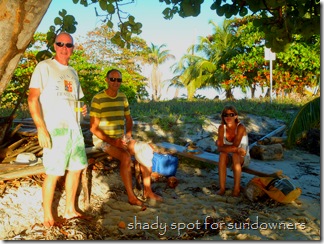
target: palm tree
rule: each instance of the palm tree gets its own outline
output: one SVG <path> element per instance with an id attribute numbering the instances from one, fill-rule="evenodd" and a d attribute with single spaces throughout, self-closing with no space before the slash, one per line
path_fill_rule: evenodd
<path id="1" fill-rule="evenodd" d="M 204 37 L 200 37 L 200 43 L 196 45 L 192 45 L 188 50 L 188 54 L 183 56 L 174 71 L 180 73 L 178 78 L 184 85 L 187 89 L 188 93 L 188 100 L 192 100 L 195 92 L 197 89 L 209 86 L 213 87 L 218 90 L 220 90 L 222 85 L 225 90 L 228 97 L 232 96 L 231 86 L 226 86 L 225 81 L 229 79 L 229 74 L 226 73 L 225 69 L 222 69 L 222 64 L 226 63 L 228 59 L 234 55 L 235 49 L 232 48 L 235 41 L 231 26 L 232 21 L 227 21 L 225 20 L 222 27 L 217 26 L 213 21 L 208 22 L 215 26 L 215 32 L 212 36 Z M 198 55 L 194 53 L 198 53 Z"/>
<path id="2" fill-rule="evenodd" d="M 161 73 L 159 70 L 159 65 L 164 63 L 165 62 L 170 59 L 175 59 L 175 56 L 169 53 L 171 51 L 167 50 L 162 50 L 166 45 L 167 44 L 163 44 L 159 47 L 151 43 L 151 47 L 148 48 L 148 63 L 153 65 L 151 75 L 150 83 L 152 90 L 152 98 L 154 101 L 158 101 L 161 96 Z"/>
<path id="3" fill-rule="evenodd" d="M 187 98 L 189 101 L 193 100 L 196 90 L 210 85 L 209 81 L 215 72 L 215 65 L 204 58 L 190 54 L 185 54 L 180 60 L 174 67 L 174 73 L 178 73 L 178 76 L 173 77 L 172 81 L 176 80 L 182 84 L 187 90 Z M 190 52 L 190 47 L 187 52 Z"/>
<path id="4" fill-rule="evenodd" d="M 310 101 L 301 107 L 300 109 L 293 120 L 292 120 L 288 126 L 287 139 L 287 146 L 290 147 L 294 144 L 295 144 L 298 139 L 302 137 L 302 134 L 310 129 L 315 128 L 319 128 L 320 126 L 320 97 L 316 97 L 316 98 Z"/>
<path id="5" fill-rule="evenodd" d="M 235 34 L 233 29 L 232 24 L 235 20 L 224 20 L 223 25 L 219 26 L 211 20 L 210 22 L 214 27 L 214 34 L 206 40 L 200 44 L 206 44 L 211 43 L 206 47 L 210 46 L 213 51 L 210 57 L 210 61 L 216 65 L 216 70 L 214 75 L 214 79 L 212 83 L 217 86 L 221 85 L 224 90 L 225 90 L 226 98 L 229 99 L 233 97 L 232 91 L 233 87 L 227 81 L 231 80 L 230 74 L 227 70 L 225 64 L 232 59 L 233 56 L 237 55 L 238 52 L 237 47 L 238 42 L 235 37 Z"/>

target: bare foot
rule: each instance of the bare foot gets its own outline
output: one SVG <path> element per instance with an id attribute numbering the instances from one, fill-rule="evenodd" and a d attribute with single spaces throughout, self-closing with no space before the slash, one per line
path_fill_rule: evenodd
<path id="1" fill-rule="evenodd" d="M 240 190 L 237 191 L 233 190 L 232 195 L 234 197 L 239 197 L 240 194 Z"/>
<path id="2" fill-rule="evenodd" d="M 44 219 L 43 225 L 47 228 L 49 228 L 55 225 L 54 219 Z"/>
<path id="3" fill-rule="evenodd" d="M 63 218 L 67 220 L 78 218 L 83 219 L 90 220 L 93 218 L 90 216 L 88 216 L 80 213 L 76 211 L 73 212 L 64 214 Z"/>
<path id="4" fill-rule="evenodd" d="M 140 206 L 144 205 L 144 203 L 138 199 L 136 198 L 132 200 L 129 199 L 129 203 L 132 205 L 135 205 Z"/>
<path id="5" fill-rule="evenodd" d="M 215 193 L 218 195 L 223 196 L 225 194 L 225 190 L 221 189 Z"/>
<path id="6" fill-rule="evenodd" d="M 145 194 L 145 197 L 148 198 L 161 202 L 163 201 L 163 198 L 160 196 L 152 192 L 150 194 L 149 192 L 146 196 Z"/>

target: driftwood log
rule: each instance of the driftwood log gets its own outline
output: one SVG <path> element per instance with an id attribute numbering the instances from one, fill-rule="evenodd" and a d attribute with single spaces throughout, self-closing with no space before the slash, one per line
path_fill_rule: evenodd
<path id="1" fill-rule="evenodd" d="M 263 137 L 259 140 L 251 144 L 250 145 L 250 152 L 251 158 L 262 160 L 279 160 L 283 158 L 283 146 L 287 138 L 283 136 L 281 136 L 286 128 L 285 124 L 270 133 Z"/>
<path id="2" fill-rule="evenodd" d="M 257 143 L 259 145 L 267 145 L 280 143 L 280 144 L 284 145 L 285 141 L 286 143 L 287 137 L 267 137 L 261 140 L 258 140 Z"/>
<path id="3" fill-rule="evenodd" d="M 266 140 L 266 138 L 268 138 L 282 135 L 285 129 L 286 129 L 286 125 L 282 125 L 282 126 L 271 132 L 260 139 L 258 140 L 261 141 Z M 258 141 L 255 142 L 249 145 L 250 149 L 251 149 L 256 145 L 258 144 Z"/>
<path id="4" fill-rule="evenodd" d="M 283 158 L 283 148 L 281 144 L 277 143 L 278 144 L 262 145 L 257 145 L 253 147 L 250 151 L 250 154 L 252 158 L 262 160 L 279 160 Z"/>

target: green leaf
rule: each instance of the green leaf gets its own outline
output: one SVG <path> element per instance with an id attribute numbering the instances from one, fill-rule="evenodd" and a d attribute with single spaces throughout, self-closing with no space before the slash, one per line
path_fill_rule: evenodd
<path id="1" fill-rule="evenodd" d="M 133 25 L 135 24 L 135 17 L 131 15 L 130 15 L 128 19 L 130 24 Z"/>
<path id="2" fill-rule="evenodd" d="M 165 8 L 162 13 L 163 14 L 165 19 L 171 19 L 172 18 L 171 9 L 172 8 Z"/>
<path id="3" fill-rule="evenodd" d="M 103 0 L 100 0 L 99 3 L 100 8 L 104 11 L 108 10 L 107 9 L 107 2 Z"/>
<path id="4" fill-rule="evenodd" d="M 125 45 L 125 41 L 123 41 L 121 37 L 121 33 L 120 32 L 116 32 L 116 34 L 112 37 L 111 42 L 123 48 Z"/>
<path id="5" fill-rule="evenodd" d="M 55 26 L 51 25 L 53 26 L 50 26 L 49 31 L 51 32 L 55 32 L 56 29 Z"/>
<path id="6" fill-rule="evenodd" d="M 298 112 L 294 119 L 290 122 L 289 127 L 288 125 L 287 142 L 288 146 L 295 144 L 297 139 L 301 137 L 302 133 L 317 126 L 319 126 L 320 122 L 320 97 L 318 97 L 313 100 L 307 103 L 303 106 L 301 108 Z"/>
<path id="7" fill-rule="evenodd" d="M 182 10 L 183 10 L 185 16 L 192 16 L 192 15 L 194 12 L 194 10 L 191 4 L 186 1 L 186 2 L 184 1 L 181 6 L 182 6 Z"/>
<path id="8" fill-rule="evenodd" d="M 115 8 L 113 4 L 108 4 L 106 8 L 109 14 L 114 14 L 115 12 Z"/>
<path id="9" fill-rule="evenodd" d="M 109 21 L 108 19 L 107 26 L 112 29 L 114 24 L 113 23 L 110 19 Z"/>
<path id="10" fill-rule="evenodd" d="M 224 6 L 221 6 L 217 8 L 216 11 L 216 12 L 219 16 L 223 16 L 225 12 L 225 10 Z"/>
<path id="11" fill-rule="evenodd" d="M 246 7 L 242 7 L 240 10 L 239 14 L 241 17 L 245 17 L 243 16 L 247 15 L 248 11 Z"/>
<path id="12" fill-rule="evenodd" d="M 74 16 L 70 15 L 66 15 L 63 19 L 64 23 L 67 25 L 73 25 L 75 21 L 75 20 Z"/>
<path id="13" fill-rule="evenodd" d="M 81 0 L 80 3 L 80 4 L 85 6 L 86 8 L 88 5 L 88 4 L 87 0 Z"/>
<path id="14" fill-rule="evenodd" d="M 67 11 L 64 9 L 61 10 L 63 11 L 59 11 L 59 15 L 63 17 L 67 14 Z"/>
<path id="15" fill-rule="evenodd" d="M 59 17 L 56 17 L 54 20 L 54 24 L 57 25 L 62 25 L 63 22 L 62 21 Z"/>
<path id="16" fill-rule="evenodd" d="M 39 51 L 36 55 L 36 58 L 38 62 L 39 62 L 46 59 L 51 58 L 53 56 L 51 52 L 47 50 L 41 50 L 43 51 Z"/>

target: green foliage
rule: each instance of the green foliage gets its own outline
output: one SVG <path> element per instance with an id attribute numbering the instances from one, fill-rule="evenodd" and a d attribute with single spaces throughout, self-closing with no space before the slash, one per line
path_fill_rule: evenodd
<path id="1" fill-rule="evenodd" d="M 161 101 L 139 102 L 131 105 L 131 110 L 134 118 L 141 121 L 150 122 L 157 118 L 167 117 L 166 120 L 176 121 L 175 118 L 177 118 L 177 123 L 194 123 L 203 124 L 206 120 L 207 116 L 217 116 L 217 119 L 225 105 L 232 104 L 237 108 L 240 114 L 254 114 L 260 116 L 264 116 L 281 120 L 282 120 L 287 124 L 295 114 L 290 112 L 296 111 L 310 99 L 306 99 L 300 100 L 296 100 L 288 98 L 274 100 L 271 104 L 269 99 L 229 100 L 195 100 L 191 101 L 179 100 Z"/>
<path id="2" fill-rule="evenodd" d="M 136 73 L 131 72 L 131 74 L 126 70 L 121 69 L 115 66 L 104 66 L 101 64 L 91 63 L 88 61 L 88 57 L 83 49 L 76 49 L 74 53 L 71 58 L 70 65 L 75 68 L 78 74 L 82 89 L 84 93 L 84 98 L 82 99 L 86 104 L 90 105 L 92 99 L 94 95 L 108 87 L 105 80 L 106 74 L 110 69 L 114 68 L 118 68 L 122 73 L 123 77 L 123 81 L 121 86 L 120 91 L 125 93 L 130 103 L 135 103 L 139 96 L 145 96 L 145 92 L 139 92 L 140 88 L 143 87 L 143 84 L 137 81 L 140 75 Z"/>
<path id="3" fill-rule="evenodd" d="M 169 131 L 173 128 L 172 127 L 177 125 L 178 121 L 178 120 L 181 116 L 182 115 L 177 115 L 179 116 L 173 114 L 169 114 L 169 115 L 161 117 L 157 117 L 153 118 L 152 123 L 158 125 L 165 131 Z"/>
<path id="4" fill-rule="evenodd" d="M 293 40 L 293 37 L 296 33 L 302 35 L 305 39 L 309 39 L 315 34 L 320 34 L 320 1 L 316 0 L 303 1 L 289 0 L 284 1 L 272 0 L 263 1 L 259 0 L 234 1 L 232 0 L 217 0 L 212 3 L 210 8 L 215 11 L 218 16 L 224 16 L 228 19 L 238 15 L 243 17 L 249 14 L 255 15 L 259 14 L 261 18 L 255 19 L 253 24 L 257 27 L 261 27 L 265 34 L 266 46 L 270 48 L 275 52 L 281 52 L 285 50 Z M 179 14 L 180 17 L 197 16 L 200 12 L 200 6 L 205 1 L 199 0 L 182 0 L 176 1 L 164 0 L 160 0 L 160 2 L 164 2 L 172 7 L 167 7 L 163 12 L 165 19 L 172 19 L 175 14 Z"/>
<path id="5" fill-rule="evenodd" d="M 216 0 L 211 4 L 210 9 L 220 16 L 225 16 L 228 20 L 237 15 L 244 17 L 251 13 L 254 15 L 258 14 L 262 17 L 253 21 L 256 27 L 262 27 L 265 34 L 266 43 L 267 47 L 271 47 L 274 52 L 279 52 L 284 51 L 293 39 L 293 35 L 298 34 L 302 35 L 306 39 L 310 38 L 315 34 L 320 34 L 320 1 L 316 0 L 303 1 L 289 0 L 284 1 L 270 0 L 266 1 L 256 0 L 239 1 L 227 0 Z M 99 5 L 99 10 L 105 12 L 99 16 L 106 16 L 102 22 L 106 22 L 108 27 L 112 29 L 114 27 L 113 16 L 116 15 L 119 21 L 117 25 L 118 29 L 110 40 L 115 44 L 123 48 L 129 48 L 131 39 L 133 34 L 137 35 L 141 33 L 142 24 L 139 22 L 135 22 L 135 17 L 129 13 L 123 11 L 122 6 L 126 4 L 131 4 L 135 1 L 117 0 L 72 0 L 74 4 L 80 4 L 86 7 L 97 4 Z M 171 19 L 177 14 L 183 18 L 191 16 L 195 17 L 199 15 L 201 11 L 201 4 L 205 1 L 201 0 L 159 0 L 159 2 L 164 2 L 167 6 L 162 13 L 165 19 Z M 77 23 L 73 16 L 67 14 L 66 10 L 59 11 L 59 16 L 54 19 L 54 24 L 59 27 L 51 26 L 48 33 L 48 48 L 51 49 L 54 42 L 55 36 L 59 31 L 75 32 Z M 98 11 L 95 7 L 97 16 L 99 17 Z"/>
<path id="6" fill-rule="evenodd" d="M 288 130 L 287 134 L 288 136 L 287 141 L 287 145 L 291 147 L 293 145 L 297 142 L 296 141 L 302 137 L 303 133 L 305 133 L 310 129 L 315 128 L 319 128 L 320 126 L 320 97 L 316 97 L 316 98 L 310 101 L 301 107 L 297 113 L 297 114 L 291 121 L 288 126 Z"/>
<path id="7" fill-rule="evenodd" d="M 1 108 L 6 108 L 12 111 L 16 105 L 17 105 L 19 101 L 22 108 L 26 108 L 27 104 L 26 87 L 28 87 L 30 79 L 36 65 L 36 59 L 35 52 L 29 50 L 23 54 L 23 56 L 18 64 L 17 68 L 15 70 L 10 82 L 7 87 L 2 94 L 0 100 Z M 20 102 L 20 97 L 22 99 Z"/>
<path id="8" fill-rule="evenodd" d="M 27 106 L 26 95 L 24 89 L 28 85 L 37 62 L 36 58 L 37 58 L 36 52 L 46 41 L 46 34 L 36 33 L 33 40 L 24 54 L 22 59 L 21 59 L 7 88 L 1 96 L 1 108 L 12 110 L 15 106 L 20 97 L 24 97 L 21 103 L 22 108 L 27 109 L 28 105 Z M 81 99 L 87 104 L 90 105 L 93 96 L 100 91 L 106 89 L 107 85 L 105 81 L 105 75 L 110 68 L 116 68 L 116 66 L 108 66 L 101 63 L 91 62 L 81 45 L 80 45 L 75 48 L 69 64 L 77 71 L 84 94 L 84 98 Z M 123 74 L 123 82 L 120 90 L 125 93 L 131 103 L 135 103 L 137 99 L 146 98 L 147 96 L 147 92 L 144 88 L 144 82 L 143 84 L 144 77 L 127 66 L 129 69 L 120 69 Z"/>
<path id="9" fill-rule="evenodd" d="M 133 34 L 137 34 L 137 35 L 141 33 L 142 24 L 139 22 L 135 22 L 135 17 L 128 13 L 122 11 L 122 5 L 133 3 L 133 1 L 130 2 L 121 0 L 80 0 L 80 4 L 86 7 L 90 4 L 99 4 L 100 10 L 106 14 L 105 19 L 102 21 L 107 22 L 107 26 L 112 29 L 114 26 L 112 19 L 113 15 L 117 15 L 119 21 L 118 26 L 118 31 L 116 31 L 111 39 L 112 42 L 122 48 L 128 48 L 132 45 L 130 43 Z M 78 4 L 79 0 L 73 0 L 73 4 Z M 98 15 L 97 9 L 96 11 L 97 15 Z M 125 21 L 123 20 L 128 19 Z"/>
<path id="10" fill-rule="evenodd" d="M 188 94 L 188 100 L 192 99 L 197 89 L 201 87 L 211 86 L 216 89 L 224 88 L 226 94 L 226 98 L 233 98 L 232 89 L 238 87 L 245 93 L 250 89 L 252 98 L 254 98 L 256 88 L 267 89 L 270 87 L 269 80 L 270 72 L 269 67 L 270 63 L 264 59 L 264 49 L 265 35 L 260 28 L 254 27 L 253 21 L 261 17 L 256 16 L 252 17 L 247 17 L 224 22 L 222 28 L 211 22 L 215 27 L 211 36 L 200 38 L 200 43 L 189 49 L 188 53 L 194 49 L 197 53 L 184 55 L 178 64 L 175 68 L 175 73 L 179 73 L 171 80 L 178 80 L 187 88 Z M 295 39 L 285 52 L 278 53 L 274 63 L 273 74 L 273 91 L 279 96 L 284 96 L 296 93 L 303 94 L 306 86 L 313 87 L 319 84 L 320 70 L 320 47 L 319 43 L 320 39 L 318 35 L 314 35 L 311 40 L 307 41 L 300 36 L 294 35 Z"/>
<path id="11" fill-rule="evenodd" d="M 92 99 L 95 94 L 102 90 L 106 88 L 105 74 L 102 70 L 102 66 L 94 63 L 89 62 L 84 50 L 77 48 L 71 57 L 69 64 L 77 71 L 82 89 L 84 93 L 84 98 L 82 99 L 86 104 L 90 105 Z"/>

